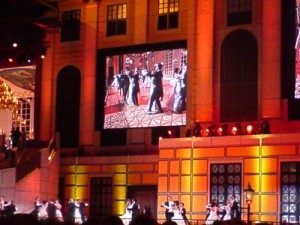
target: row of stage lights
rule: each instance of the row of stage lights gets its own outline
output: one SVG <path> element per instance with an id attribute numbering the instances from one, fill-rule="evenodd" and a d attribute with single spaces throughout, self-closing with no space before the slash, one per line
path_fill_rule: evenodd
<path id="1" fill-rule="evenodd" d="M 8 57 L 4 60 L 7 60 L 8 63 L 15 63 L 13 62 L 22 63 L 26 63 L 31 64 L 33 61 L 34 56 L 29 54 L 30 55 L 22 54 L 17 54 L 17 56 L 11 56 L 13 55 L 7 56 Z M 16 49 L 20 46 L 17 44 L 19 43 L 15 42 L 13 44 L 12 42 L 12 47 Z M 40 56 L 41 59 L 44 59 L 45 58 L 45 54 L 41 53 Z"/>
<path id="2" fill-rule="evenodd" d="M 260 124 L 260 128 L 258 129 L 252 124 L 246 124 L 246 126 L 242 126 L 240 123 L 236 123 L 231 126 L 227 124 L 223 124 L 219 126 L 211 125 L 208 127 L 204 129 L 202 129 L 200 122 L 195 122 L 192 128 L 187 130 L 186 136 L 189 137 L 206 137 L 219 136 L 223 136 L 234 135 L 232 136 L 241 135 L 263 134 L 267 134 L 271 133 L 270 130 L 270 123 L 266 120 Z"/>

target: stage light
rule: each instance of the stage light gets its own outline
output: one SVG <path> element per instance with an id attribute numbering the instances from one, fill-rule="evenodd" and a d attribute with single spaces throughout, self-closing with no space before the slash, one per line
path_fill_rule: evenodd
<path id="1" fill-rule="evenodd" d="M 18 47 L 18 45 L 15 41 L 12 45 L 14 48 Z"/>
<path id="2" fill-rule="evenodd" d="M 261 133 L 264 134 L 270 134 L 271 133 L 270 130 L 270 123 L 266 120 L 264 120 L 261 125 Z"/>
<path id="3" fill-rule="evenodd" d="M 220 136 L 224 135 L 223 134 L 223 128 L 222 127 L 218 127 L 217 134 Z"/>
<path id="4" fill-rule="evenodd" d="M 233 126 L 231 130 L 231 134 L 234 135 L 240 135 L 241 133 L 241 125 L 239 124 L 237 124 Z"/>
<path id="5" fill-rule="evenodd" d="M 14 61 L 13 58 L 8 58 L 8 61 L 11 63 Z"/>
<path id="6" fill-rule="evenodd" d="M 31 59 L 27 59 L 27 62 L 30 63 L 31 63 Z"/>
<path id="7" fill-rule="evenodd" d="M 249 134 L 253 134 L 253 127 L 250 123 L 249 126 L 248 124 L 246 128 L 247 134 L 251 135 Z"/>
<path id="8" fill-rule="evenodd" d="M 42 55 L 40 56 L 42 60 L 43 59 L 45 58 L 45 55 Z"/>

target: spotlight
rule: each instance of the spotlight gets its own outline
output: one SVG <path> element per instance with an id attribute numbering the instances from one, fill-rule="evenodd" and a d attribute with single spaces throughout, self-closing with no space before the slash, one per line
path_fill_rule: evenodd
<path id="1" fill-rule="evenodd" d="M 15 41 L 12 45 L 14 48 L 18 47 L 18 45 Z"/>
<path id="2" fill-rule="evenodd" d="M 218 126 L 217 133 L 220 137 L 221 136 L 223 135 L 223 129 L 221 125 L 219 128 Z"/>
<path id="3" fill-rule="evenodd" d="M 172 138 L 173 136 L 172 130 L 170 129 L 166 132 L 168 133 L 168 137 Z"/>
<path id="4" fill-rule="evenodd" d="M 249 134 L 253 134 L 253 127 L 250 123 L 249 126 L 248 124 L 246 128 L 247 134 L 251 135 Z"/>
<path id="5" fill-rule="evenodd" d="M 45 55 L 42 55 L 40 56 L 42 60 L 43 59 L 45 58 Z"/>
<path id="6" fill-rule="evenodd" d="M 264 120 L 261 125 L 261 133 L 264 134 L 270 134 L 271 133 L 270 130 L 270 123 L 266 120 Z"/>
<path id="7" fill-rule="evenodd" d="M 240 135 L 241 133 L 241 125 L 239 124 L 237 124 L 233 126 L 231 130 L 231 134 L 234 135 Z"/>
<path id="8" fill-rule="evenodd" d="M 8 58 L 8 61 L 11 63 L 14 61 L 13 58 Z"/>
<path id="9" fill-rule="evenodd" d="M 31 59 L 27 59 L 27 62 L 30 63 L 31 63 Z"/>

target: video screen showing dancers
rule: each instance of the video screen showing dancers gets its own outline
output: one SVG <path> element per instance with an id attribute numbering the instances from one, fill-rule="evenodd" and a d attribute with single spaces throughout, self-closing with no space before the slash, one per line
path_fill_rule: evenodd
<path id="1" fill-rule="evenodd" d="M 187 63 L 187 50 L 184 48 L 175 48 L 173 49 L 138 52 L 132 52 L 124 54 L 118 54 L 107 56 L 105 59 L 106 68 L 105 66 L 106 90 L 104 104 L 104 129 L 125 128 L 136 128 L 166 126 L 180 126 L 186 124 L 186 98 L 188 70 Z"/>

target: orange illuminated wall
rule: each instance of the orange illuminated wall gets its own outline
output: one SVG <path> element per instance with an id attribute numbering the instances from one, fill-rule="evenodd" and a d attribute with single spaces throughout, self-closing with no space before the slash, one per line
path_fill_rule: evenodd
<path id="1" fill-rule="evenodd" d="M 249 182 L 255 191 L 253 202 L 251 205 L 251 220 L 269 221 L 278 222 L 280 213 L 280 163 L 284 161 L 300 161 L 300 134 L 293 134 L 275 135 L 248 135 L 240 136 L 185 138 L 177 139 L 162 139 L 160 142 L 158 180 L 158 219 L 165 220 L 164 208 L 160 207 L 161 203 L 165 202 L 168 194 L 172 195 L 173 199 L 184 203 L 187 210 L 187 217 L 191 220 L 205 220 L 206 214 L 205 206 L 208 202 L 210 198 L 210 173 L 209 169 L 211 163 L 230 163 L 235 162 L 242 163 L 242 191 Z M 246 207 L 245 197 L 242 194 L 242 206 Z M 241 217 L 246 221 L 246 212 L 244 212 Z"/>
<path id="2" fill-rule="evenodd" d="M 136 158 L 135 156 L 122 157 L 100 157 L 86 158 L 83 160 L 80 158 L 73 158 L 72 162 L 68 161 L 65 165 L 62 158 L 62 164 L 60 168 L 60 176 L 65 177 L 65 185 L 64 194 L 66 199 L 71 197 L 75 199 L 80 199 L 89 202 L 90 177 L 95 177 L 99 176 L 104 177 L 112 177 L 113 181 L 113 203 L 112 201 L 113 214 L 121 215 L 125 213 L 125 204 L 127 189 L 128 185 L 158 185 L 158 173 L 157 156 L 146 156 Z"/>

